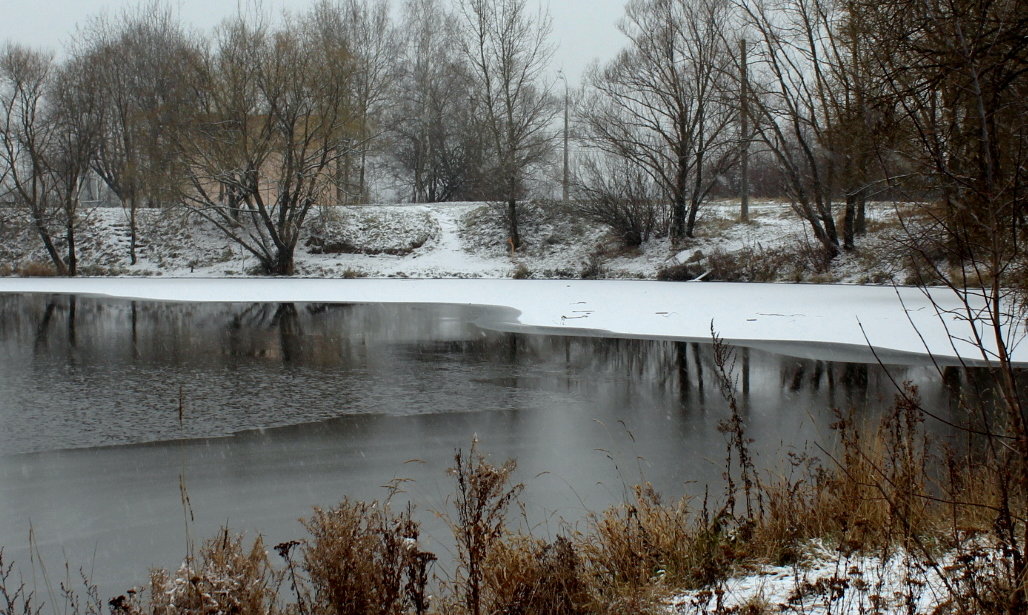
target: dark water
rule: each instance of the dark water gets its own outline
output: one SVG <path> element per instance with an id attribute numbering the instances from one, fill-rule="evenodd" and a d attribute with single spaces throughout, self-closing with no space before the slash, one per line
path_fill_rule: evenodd
<path id="1" fill-rule="evenodd" d="M 177 566 L 188 539 L 214 535 L 220 524 L 265 535 L 269 544 L 302 536 L 297 520 L 314 505 L 329 506 L 343 498 L 383 498 L 386 484 L 401 478 L 406 498 L 417 502 L 435 551 L 446 552 L 445 530 L 432 511 L 445 511 L 452 487 L 445 473 L 457 448 L 466 449 L 474 436 L 495 459 L 518 458 L 528 522 L 544 535 L 619 500 L 628 485 L 647 479 L 670 497 L 703 493 L 703 485 L 720 483 L 726 442 L 716 427 L 728 414 L 716 380 L 710 346 L 694 343 L 523 335 L 489 331 L 473 324 L 488 317 L 481 309 L 450 305 L 164 304 L 68 297 L 0 295 L 0 542 L 9 558 L 28 562 L 30 527 L 37 550 L 52 569 L 83 566 L 106 595 L 143 581 L 148 566 Z M 870 419 L 891 402 L 895 380 L 916 382 L 927 405 L 945 410 L 960 391 L 962 374 L 945 379 L 926 367 L 869 365 L 798 359 L 763 351 L 738 349 L 735 356 L 738 396 L 762 466 L 774 469 L 787 452 L 831 441 L 832 408 L 853 408 Z"/>

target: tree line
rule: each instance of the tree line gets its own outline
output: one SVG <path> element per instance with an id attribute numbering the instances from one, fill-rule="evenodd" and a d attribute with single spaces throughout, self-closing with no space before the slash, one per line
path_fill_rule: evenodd
<path id="1" fill-rule="evenodd" d="M 203 217 L 254 256 L 268 273 L 290 274 L 302 225 L 314 206 L 365 202 L 371 194 L 370 166 L 385 166 L 396 179 L 402 201 L 487 200 L 501 202 L 512 248 L 520 246 L 519 206 L 526 198 L 548 193 L 547 179 L 558 176 L 562 137 L 569 130 L 578 150 L 570 174 L 572 211 L 608 225 L 629 246 L 666 233 L 681 247 L 694 235 L 700 209 L 711 197 L 744 194 L 740 216 L 745 219 L 747 190 L 786 198 L 829 259 L 854 247 L 865 228 L 865 203 L 886 193 L 935 203 L 929 215 L 946 232 L 945 248 L 953 259 L 985 258 L 999 269 L 1019 257 L 1025 162 L 1025 24 L 1028 14 L 1019 0 L 629 0 L 618 26 L 628 42 L 608 63 L 593 66 L 577 86 L 558 96 L 550 17 L 522 0 L 404 0 L 395 18 L 387 0 L 323 0 L 276 20 L 243 11 L 208 32 L 189 31 L 160 1 L 88 22 L 60 57 L 9 42 L 0 52 L 0 201 L 23 209 L 59 273 L 74 275 L 83 184 L 98 176 L 129 214 L 131 263 L 136 261 L 137 209 L 182 206 Z"/>

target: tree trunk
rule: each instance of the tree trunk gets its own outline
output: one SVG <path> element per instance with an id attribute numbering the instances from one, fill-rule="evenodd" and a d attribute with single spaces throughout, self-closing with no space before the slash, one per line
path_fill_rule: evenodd
<path id="1" fill-rule="evenodd" d="M 857 208 L 855 226 L 854 230 L 856 234 L 862 236 L 866 234 L 866 189 L 862 189 L 856 194 L 857 202 Z"/>
<path id="2" fill-rule="evenodd" d="M 42 221 L 37 215 L 33 214 L 34 223 L 38 234 L 56 270 L 57 275 L 62 276 L 68 275 L 67 267 L 64 261 L 58 253 L 52 239 L 46 229 Z"/>
<path id="3" fill-rule="evenodd" d="M 686 207 L 684 193 L 681 192 L 675 196 L 672 212 L 672 221 L 671 236 L 673 245 L 677 245 L 686 235 Z"/>
<path id="4" fill-rule="evenodd" d="M 133 265 L 137 264 L 136 248 L 137 240 L 137 212 L 136 197 L 131 197 L 130 202 L 130 264 Z"/>
<path id="5" fill-rule="evenodd" d="M 74 217 L 69 215 L 66 225 L 67 257 L 67 272 L 69 276 L 75 276 L 77 273 L 77 257 L 74 227 Z"/>
<path id="6" fill-rule="evenodd" d="M 690 204 L 686 223 L 685 236 L 691 238 L 694 236 L 694 230 L 699 204 L 695 199 Z"/>
<path id="7" fill-rule="evenodd" d="M 518 218 L 516 204 L 516 199 L 512 198 L 508 200 L 507 207 L 507 214 L 509 226 L 509 240 L 511 243 L 512 249 L 516 250 L 521 246 L 521 242 L 519 232 Z"/>
<path id="8" fill-rule="evenodd" d="M 365 146 L 362 146 L 360 159 L 359 180 L 359 187 L 358 202 L 362 203 L 368 200 L 366 193 L 366 166 L 367 150 Z"/>
<path id="9" fill-rule="evenodd" d="M 285 246 L 279 248 L 276 253 L 274 260 L 265 264 L 265 268 L 270 275 L 282 275 L 286 276 L 293 275 L 295 269 L 294 256 L 295 246 Z"/>
<path id="10" fill-rule="evenodd" d="M 838 232 L 832 212 L 832 206 L 830 201 L 823 209 L 824 213 L 821 217 L 825 232 L 829 241 L 838 248 L 839 242 Z"/>
<path id="11" fill-rule="evenodd" d="M 857 209 L 857 195 L 854 193 L 847 193 L 844 217 L 843 232 L 843 248 L 846 250 L 853 250 L 855 245 L 854 240 Z"/>
<path id="12" fill-rule="evenodd" d="M 742 38 L 740 42 L 740 140 L 740 222 L 749 222 L 749 186 L 748 182 L 749 162 L 749 142 L 748 111 L 747 101 L 748 96 L 747 53 L 746 39 Z"/>

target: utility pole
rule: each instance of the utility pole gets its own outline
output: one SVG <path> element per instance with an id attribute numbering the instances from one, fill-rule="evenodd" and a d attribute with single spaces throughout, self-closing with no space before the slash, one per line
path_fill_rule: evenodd
<path id="1" fill-rule="evenodd" d="M 740 161 L 740 172 L 741 176 L 740 187 L 740 198 L 741 202 L 740 221 L 749 222 L 748 206 L 749 202 L 748 169 L 749 139 L 748 85 L 747 62 L 747 44 L 745 39 L 740 39 L 740 138 L 741 142 Z"/>
<path id="2" fill-rule="evenodd" d="M 564 81 L 565 86 L 564 109 L 563 142 L 563 168 L 562 191 L 562 201 L 566 204 L 569 200 L 569 89 L 568 82 L 564 74 L 561 70 L 557 76 Z"/>

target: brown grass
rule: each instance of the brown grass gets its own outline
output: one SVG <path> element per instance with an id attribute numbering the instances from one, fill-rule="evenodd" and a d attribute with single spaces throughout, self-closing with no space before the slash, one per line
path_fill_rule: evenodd
<path id="1" fill-rule="evenodd" d="M 570 539 L 559 535 L 552 543 L 521 534 L 514 534 L 495 544 L 485 562 L 483 579 L 485 594 L 484 613 L 504 613 L 568 615 L 582 615 L 596 612 L 584 574 L 584 566 L 577 547 Z"/>
<path id="2" fill-rule="evenodd" d="M 57 271 L 52 264 L 40 261 L 31 261 L 22 264 L 17 267 L 17 275 L 24 277 L 53 277 L 57 275 Z"/>
<path id="3" fill-rule="evenodd" d="M 244 546 L 242 535 L 232 535 L 228 529 L 223 529 L 221 536 L 204 542 L 196 561 L 187 560 L 174 574 L 164 570 L 154 570 L 151 574 L 149 603 L 142 607 L 127 600 L 112 603 L 113 610 L 128 613 L 146 612 L 152 615 L 217 615 L 227 613 L 242 615 L 272 615 L 278 612 L 276 599 L 282 575 L 271 568 L 261 537 L 256 538 L 249 547 Z"/>
<path id="4" fill-rule="evenodd" d="M 345 501 L 327 511 L 316 507 L 312 518 L 302 521 L 310 536 L 303 548 L 303 567 L 310 584 L 310 596 L 305 598 L 306 590 L 296 589 L 298 605 L 309 604 L 309 615 L 361 615 L 367 613 L 398 614 L 412 612 L 423 613 L 427 605 L 426 593 L 427 567 L 435 557 L 418 549 L 420 526 L 413 520 L 411 508 L 400 514 L 392 514 L 388 504 Z"/>

